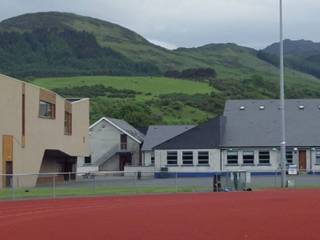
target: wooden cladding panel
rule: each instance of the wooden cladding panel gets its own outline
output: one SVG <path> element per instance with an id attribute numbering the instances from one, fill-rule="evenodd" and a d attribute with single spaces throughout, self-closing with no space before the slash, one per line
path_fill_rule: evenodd
<path id="1" fill-rule="evenodd" d="M 2 140 L 3 140 L 2 154 L 3 160 L 4 163 L 13 161 L 13 136 L 5 135 L 4 135 Z"/>
<path id="2" fill-rule="evenodd" d="M 26 123 L 25 124 L 26 116 L 25 118 L 26 112 L 25 108 L 26 106 L 25 99 L 26 91 L 25 87 L 25 83 L 23 83 L 22 86 L 22 114 L 21 118 L 22 117 L 21 121 L 22 127 L 21 125 L 22 129 L 22 133 L 21 140 L 22 147 L 25 147 L 25 131 L 26 131 L 25 127 Z"/>
<path id="3" fill-rule="evenodd" d="M 65 112 L 72 113 L 72 104 L 70 102 L 66 101 L 65 102 Z"/>
<path id="4" fill-rule="evenodd" d="M 56 94 L 52 92 L 44 90 L 45 89 L 40 89 L 40 100 L 46 102 L 54 104 L 56 104 Z"/>

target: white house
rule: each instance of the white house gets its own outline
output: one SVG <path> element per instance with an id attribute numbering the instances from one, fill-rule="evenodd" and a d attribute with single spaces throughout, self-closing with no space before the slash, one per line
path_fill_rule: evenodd
<path id="1" fill-rule="evenodd" d="M 140 149 L 143 142 L 144 136 L 142 133 L 123 120 L 103 117 L 94 124 L 90 126 L 89 131 L 90 157 L 85 158 L 83 162 L 78 164 L 78 172 L 103 171 L 123 171 L 126 166 L 137 166 L 141 165 L 141 153 Z"/>

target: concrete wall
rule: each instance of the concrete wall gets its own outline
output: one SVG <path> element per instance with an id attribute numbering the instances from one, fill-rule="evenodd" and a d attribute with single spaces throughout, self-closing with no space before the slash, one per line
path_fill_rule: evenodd
<path id="1" fill-rule="evenodd" d="M 234 171 L 243 170 L 259 172 L 270 172 L 274 171 L 279 170 L 279 159 L 280 155 L 278 150 L 274 150 L 271 148 L 263 149 L 263 148 L 258 150 L 256 149 L 231 149 L 234 151 L 238 151 L 238 164 L 234 165 L 229 165 L 227 161 L 227 154 L 228 150 L 222 150 L 222 169 L 228 171 Z M 254 164 L 252 165 L 247 165 L 243 163 L 243 152 L 246 151 L 254 151 Z M 259 152 L 260 150 L 265 151 L 269 151 L 270 153 L 270 164 L 259 164 Z"/>
<path id="2" fill-rule="evenodd" d="M 64 134 L 65 99 L 56 94 L 56 115 L 55 119 L 49 119 L 39 118 L 40 88 L 30 84 L 25 84 L 25 146 L 23 146 L 22 137 L 22 91 L 24 83 L 15 79 L 0 74 L 0 145 L 2 150 L 2 135 L 12 135 L 14 139 L 13 150 L 13 173 L 39 173 L 43 156 L 46 149 L 53 149 L 62 151 L 71 156 L 84 156 L 88 155 L 89 151 L 87 143 L 88 139 L 89 113 L 89 100 L 85 99 L 72 103 L 72 135 L 68 136 Z M 26 185 L 35 185 L 35 179 L 25 182 Z M 4 172 L 2 155 L 1 153 L 0 171 Z M 2 185 L 2 178 L 0 181 L 0 188 Z"/>
<path id="3" fill-rule="evenodd" d="M 168 167 L 168 170 L 172 172 L 200 172 L 215 171 L 219 171 L 220 169 L 220 150 L 218 149 L 211 149 L 191 150 L 185 149 L 183 150 L 168 150 L 171 151 L 177 151 L 178 155 L 178 162 L 177 166 L 173 166 L 167 165 L 167 150 L 156 150 L 155 153 L 155 169 L 156 171 L 160 171 L 162 167 Z M 205 166 L 198 165 L 198 151 L 208 151 L 209 153 L 209 165 Z M 182 155 L 183 151 L 192 151 L 193 153 L 193 165 L 191 166 L 183 166 L 182 159 Z"/>
<path id="4" fill-rule="evenodd" d="M 144 166 L 150 166 L 154 165 L 152 163 L 152 155 L 156 154 L 155 153 L 151 151 L 146 151 L 142 153 L 142 157 L 143 161 L 142 161 Z"/>
<path id="5" fill-rule="evenodd" d="M 99 158 L 108 152 L 113 152 L 116 150 L 120 150 L 120 137 L 123 132 L 116 128 L 106 121 L 102 121 L 90 129 L 89 135 L 90 149 L 90 153 L 92 157 L 92 164 L 99 160 Z M 128 136 L 127 139 L 127 150 L 132 153 L 132 164 L 135 166 L 139 165 L 140 157 L 140 144 Z M 103 165 L 102 170 L 119 170 L 119 156 L 117 155 L 107 161 L 110 162 Z"/>
<path id="6" fill-rule="evenodd" d="M 117 155 L 119 154 L 115 155 L 104 163 L 102 166 L 100 166 L 99 170 L 102 171 L 119 171 L 119 155 Z"/>
<path id="7" fill-rule="evenodd" d="M 164 167 L 168 167 L 169 171 L 174 172 L 195 172 L 218 171 L 237 171 L 242 170 L 254 172 L 259 173 L 266 173 L 278 171 L 280 170 L 280 151 L 275 148 L 268 148 L 250 149 L 248 148 L 244 149 L 241 148 L 237 149 L 231 149 L 234 151 L 238 151 L 238 164 L 232 165 L 228 165 L 227 160 L 227 149 L 201 150 L 168 150 L 169 151 L 178 151 L 178 162 L 177 166 L 167 166 L 167 150 L 157 150 L 155 152 L 155 170 L 160 171 Z M 293 153 L 293 164 L 296 164 L 299 169 L 299 150 L 305 150 L 306 152 L 307 172 L 320 172 L 320 165 L 316 164 L 316 148 L 302 148 L 304 149 L 297 148 Z M 209 166 L 197 166 L 197 155 L 198 151 L 209 151 Z M 193 166 L 183 166 L 182 161 L 182 151 L 193 151 Z M 254 151 L 254 165 L 247 165 L 243 163 L 243 151 Z M 270 152 L 270 164 L 259 164 L 259 151 L 265 150 Z M 150 152 L 145 152 L 144 157 L 145 161 L 151 157 Z"/>

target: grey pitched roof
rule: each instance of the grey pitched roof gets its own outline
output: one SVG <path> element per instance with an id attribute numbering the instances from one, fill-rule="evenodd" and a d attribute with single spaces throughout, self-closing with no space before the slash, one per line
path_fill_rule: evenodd
<path id="1" fill-rule="evenodd" d="M 196 126 L 193 125 L 154 125 L 149 127 L 142 147 L 142 151 L 150 151 L 156 146 L 192 128 Z"/>
<path id="2" fill-rule="evenodd" d="M 226 102 L 224 115 L 227 119 L 222 145 L 228 147 L 279 146 L 281 141 L 280 130 L 280 104 L 279 100 L 232 100 Z M 295 100 L 286 100 L 285 104 L 286 120 L 286 129 L 287 145 L 292 147 L 315 146 L 320 146 L 320 99 L 299 99 Z"/>
<path id="3" fill-rule="evenodd" d="M 217 117 L 206 122 L 189 130 L 184 132 L 177 136 L 168 140 L 161 144 L 155 147 L 155 149 L 211 149 L 219 147 L 222 135 L 224 129 L 225 117 Z"/>
<path id="4" fill-rule="evenodd" d="M 145 135 L 142 133 L 137 129 L 125 121 L 120 119 L 112 118 L 108 117 L 107 119 L 114 123 L 116 125 L 120 128 L 124 130 L 128 133 L 136 138 L 140 141 L 142 142 L 144 139 Z"/>
<path id="5" fill-rule="evenodd" d="M 130 137 L 141 143 L 143 142 L 145 135 L 138 130 L 134 127 L 125 121 L 120 119 L 113 118 L 107 117 L 109 118 L 103 117 L 93 124 L 91 125 L 89 129 L 91 129 L 103 121 L 108 122 L 115 127 L 121 131 L 126 134 Z"/>

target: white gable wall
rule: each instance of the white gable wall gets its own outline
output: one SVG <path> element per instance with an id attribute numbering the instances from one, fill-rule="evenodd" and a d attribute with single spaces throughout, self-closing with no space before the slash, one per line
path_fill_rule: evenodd
<path id="1" fill-rule="evenodd" d="M 123 132 L 116 128 L 109 123 L 105 121 L 101 121 L 101 122 L 91 128 L 89 135 L 90 143 L 90 151 L 92 159 L 92 163 L 95 163 L 102 156 L 107 152 L 111 152 L 116 149 L 120 150 L 120 137 Z M 132 158 L 132 165 L 138 165 L 140 156 L 140 144 L 128 136 L 127 139 L 127 150 L 133 153 Z M 110 170 L 116 170 L 113 165 Z M 106 171 L 105 167 L 104 168 Z"/>

